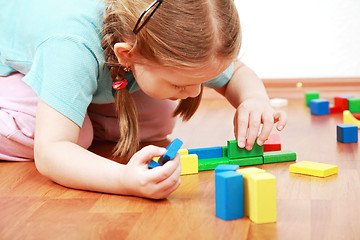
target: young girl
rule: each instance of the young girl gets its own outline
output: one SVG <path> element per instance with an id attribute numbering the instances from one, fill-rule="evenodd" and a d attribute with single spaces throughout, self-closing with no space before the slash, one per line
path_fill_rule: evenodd
<path id="1" fill-rule="evenodd" d="M 274 123 L 278 121 L 277 129 L 281 130 L 285 125 L 287 116 L 282 112 L 276 112 L 270 107 L 267 94 L 261 81 L 248 67 L 236 60 L 240 47 L 241 37 L 239 20 L 233 0 L 201 0 L 197 1 L 179 0 L 104 0 L 65 0 L 33 1 L 14 0 L 1 2 L 0 28 L 0 159 L 17 161 L 34 159 L 39 172 L 62 185 L 79 189 L 145 197 L 157 199 L 166 197 L 180 185 L 180 165 L 179 156 L 158 168 L 148 169 L 148 164 L 152 158 L 164 154 L 165 149 L 153 146 L 146 147 L 138 151 L 138 141 L 154 141 L 164 139 L 170 134 L 174 125 L 174 116 L 179 115 L 185 120 L 189 120 L 196 110 L 200 101 L 203 86 L 214 88 L 226 97 L 236 109 L 234 121 L 235 136 L 238 140 L 239 146 L 251 149 L 258 135 L 257 143 L 262 145 L 271 131 Z M 98 156 L 87 150 L 94 138 L 119 141 L 113 153 L 117 156 L 129 156 L 130 160 L 126 165 Z M 180 101 L 175 110 L 176 99 Z"/>

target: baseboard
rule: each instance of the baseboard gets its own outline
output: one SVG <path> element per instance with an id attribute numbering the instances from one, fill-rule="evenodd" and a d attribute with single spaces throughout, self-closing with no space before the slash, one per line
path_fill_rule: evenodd
<path id="1" fill-rule="evenodd" d="M 354 77 L 352 78 L 309 78 L 275 79 L 263 79 L 264 84 L 270 97 L 273 98 L 277 97 L 280 98 L 303 98 L 306 91 L 317 91 L 320 93 L 320 97 L 327 98 L 332 98 L 338 95 L 349 95 L 356 96 L 360 97 L 360 77 Z M 212 99 L 221 98 L 220 94 L 215 91 L 211 89 L 205 88 L 204 93 L 204 99 Z"/>

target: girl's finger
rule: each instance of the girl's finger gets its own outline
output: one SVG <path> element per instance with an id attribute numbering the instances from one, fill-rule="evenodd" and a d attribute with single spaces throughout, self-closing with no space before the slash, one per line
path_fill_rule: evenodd
<path id="1" fill-rule="evenodd" d="M 272 116 L 270 115 L 264 115 L 262 118 L 263 126 L 261 130 L 261 132 L 259 136 L 258 137 L 257 144 L 261 146 L 266 140 L 270 134 L 272 130 L 274 124 L 274 120 Z"/>
<path id="2" fill-rule="evenodd" d="M 251 150 L 255 141 L 255 140 L 258 135 L 260 127 L 261 120 L 261 116 L 257 113 L 252 113 L 250 114 L 249 125 L 248 134 L 246 144 L 246 148 L 247 150 Z"/>
<path id="3" fill-rule="evenodd" d="M 249 113 L 246 109 L 242 108 L 241 108 L 237 111 L 237 115 L 235 115 L 234 122 L 235 128 L 235 138 L 236 138 L 238 142 L 238 146 L 241 148 L 244 148 L 246 143 L 246 139 L 248 131 L 249 121 Z"/>
<path id="4" fill-rule="evenodd" d="M 278 122 L 277 126 L 277 130 L 281 131 L 285 126 L 287 122 L 287 116 L 285 112 L 283 111 L 278 111 L 274 113 L 274 122 Z"/>

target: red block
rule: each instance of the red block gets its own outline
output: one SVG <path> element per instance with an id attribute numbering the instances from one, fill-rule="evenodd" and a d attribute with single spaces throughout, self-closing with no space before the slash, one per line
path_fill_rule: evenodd
<path id="1" fill-rule="evenodd" d="M 344 96 L 338 96 L 334 97 L 334 105 L 336 108 L 340 108 L 342 111 L 347 110 L 348 110 L 348 98 Z"/>
<path id="2" fill-rule="evenodd" d="M 279 151 L 281 150 L 281 146 L 280 135 L 276 133 L 273 133 L 269 135 L 268 139 L 264 142 L 263 146 L 263 150 L 264 152 L 275 151 Z"/>
<path id="3" fill-rule="evenodd" d="M 360 120 L 360 113 L 352 113 L 353 116 L 358 120 Z"/>
<path id="4" fill-rule="evenodd" d="M 329 111 L 330 114 L 335 113 L 342 113 L 344 110 L 342 108 L 334 106 L 334 105 L 331 104 L 329 105 L 329 109 L 330 113 Z"/>

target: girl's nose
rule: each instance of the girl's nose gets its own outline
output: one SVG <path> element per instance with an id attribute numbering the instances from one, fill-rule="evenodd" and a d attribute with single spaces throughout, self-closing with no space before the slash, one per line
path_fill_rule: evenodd
<path id="1" fill-rule="evenodd" d="M 190 97 L 195 98 L 193 97 L 197 97 L 200 93 L 201 89 L 201 85 L 194 85 L 192 86 L 188 86 L 184 89 L 186 94 Z"/>

